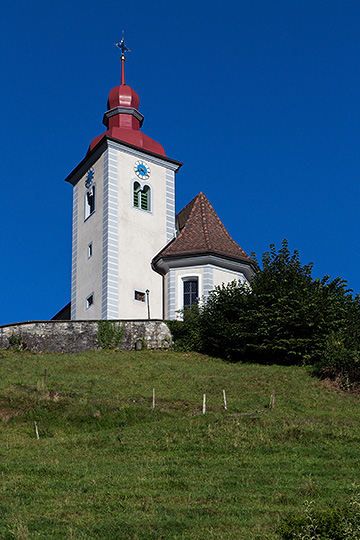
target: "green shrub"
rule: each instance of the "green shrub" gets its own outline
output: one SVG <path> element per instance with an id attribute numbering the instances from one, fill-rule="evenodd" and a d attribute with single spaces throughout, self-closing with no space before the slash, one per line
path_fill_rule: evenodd
<path id="1" fill-rule="evenodd" d="M 262 261 L 262 268 L 252 280 L 251 289 L 246 285 L 234 282 L 222 287 L 217 287 L 210 295 L 202 311 L 202 340 L 206 345 L 206 352 L 219 355 L 234 361 L 251 361 L 263 363 L 293 364 L 314 363 L 320 359 L 327 335 L 345 326 L 348 309 L 352 304 L 344 282 L 338 278 L 332 281 L 327 276 L 320 280 L 311 278 L 312 264 L 301 265 L 298 252 L 290 253 L 285 239 L 278 253 L 274 245 L 270 246 L 270 251 L 263 254 Z"/>
<path id="2" fill-rule="evenodd" d="M 10 335 L 9 340 L 9 349 L 12 349 L 20 351 L 26 348 L 26 345 L 24 344 L 23 343 L 20 336 L 14 333 Z"/>
<path id="3" fill-rule="evenodd" d="M 122 341 L 124 330 L 124 325 L 116 321 L 105 320 L 98 322 L 98 330 L 97 335 L 99 348 L 104 349 L 115 349 L 120 347 Z"/>
<path id="4" fill-rule="evenodd" d="M 350 388 L 352 384 L 360 381 L 360 351 L 356 348 L 350 349 L 346 337 L 339 333 L 334 333 L 327 336 L 320 360 L 315 367 L 315 373 L 322 378 L 336 379 L 341 387 L 346 390 Z"/>
<path id="5" fill-rule="evenodd" d="M 184 322 L 173 322 L 171 328 L 177 347 L 198 351 L 236 362 L 241 361 L 268 364 L 298 365 L 305 364 L 315 365 L 318 376 L 347 379 L 352 383 L 360 381 L 360 296 L 353 297 L 345 282 L 339 278 L 331 280 L 329 276 L 319 279 L 312 279 L 312 263 L 301 265 L 298 251 L 290 252 L 285 239 L 278 253 L 273 245 L 262 257 L 262 266 L 252 280 L 251 286 L 236 281 L 215 288 L 199 308 L 184 313 Z"/>
<path id="6" fill-rule="evenodd" d="M 341 506 L 337 506 L 323 510 L 315 510 L 312 502 L 305 501 L 305 511 L 303 516 L 292 516 L 285 519 L 278 529 L 278 533 L 283 540 L 360 540 L 360 498 L 358 493 L 346 504 Z"/>
<path id="7" fill-rule="evenodd" d="M 192 308 L 181 312 L 182 320 L 175 320 L 167 321 L 168 326 L 173 337 L 175 349 L 187 351 L 202 351 L 203 347 L 201 340 L 200 322 L 201 320 L 199 306 L 193 306 Z"/>

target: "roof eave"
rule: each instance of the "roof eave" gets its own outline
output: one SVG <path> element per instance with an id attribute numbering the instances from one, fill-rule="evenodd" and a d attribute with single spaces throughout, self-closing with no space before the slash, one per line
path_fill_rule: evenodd
<path id="1" fill-rule="evenodd" d="M 166 162 L 174 172 L 178 172 L 183 163 L 168 157 L 150 151 L 127 142 L 116 139 L 105 134 L 95 146 L 92 150 L 90 150 L 82 160 L 65 179 L 65 181 L 75 185 L 87 171 L 97 160 L 105 150 L 109 142 L 115 143 L 121 147 L 124 147 L 132 151 L 140 152 L 161 162 Z"/>
<path id="2" fill-rule="evenodd" d="M 156 271 L 162 275 L 166 274 L 170 269 L 191 266 L 199 266 L 210 265 L 219 266 L 226 269 L 238 272 L 242 272 L 248 280 L 257 273 L 255 263 L 251 260 L 234 257 L 214 252 L 193 253 L 195 252 L 176 255 L 168 255 L 162 256 L 161 254 L 153 259 L 152 265 L 155 271 Z"/>

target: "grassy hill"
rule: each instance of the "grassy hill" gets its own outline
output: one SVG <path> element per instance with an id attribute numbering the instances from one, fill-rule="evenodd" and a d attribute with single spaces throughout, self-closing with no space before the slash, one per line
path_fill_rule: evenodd
<path id="1" fill-rule="evenodd" d="M 232 364 L 200 355 L 158 351 L 126 352 L 98 352 L 71 355 L 0 352 L 0 431 L 0 539 L 36 539 L 147 539 L 277 539 L 276 527 L 284 515 L 301 510 L 305 500 L 313 500 L 320 507 L 347 499 L 352 483 L 358 480 L 360 460 L 360 414 L 358 398 L 329 388 L 309 375 L 304 368 Z M 202 415 L 202 393 L 206 393 L 207 411 Z M 222 389 L 226 391 L 228 410 L 224 411 Z M 275 408 L 268 408 L 272 391 L 275 395 Z M 152 409 L 152 389 L 156 391 L 156 409 Z M 37 422 L 40 440 L 36 436 L 33 421 Z M 46 387 L 42 378 L 46 368 Z M 241 414 L 261 409 L 266 411 Z"/>

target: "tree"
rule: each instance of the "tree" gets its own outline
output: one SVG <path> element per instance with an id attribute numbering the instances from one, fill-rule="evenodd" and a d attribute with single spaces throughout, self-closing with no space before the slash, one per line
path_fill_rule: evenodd
<path id="1" fill-rule="evenodd" d="M 319 373 L 333 370 L 332 377 L 339 369 L 339 364 L 343 365 L 345 356 L 349 368 L 350 364 L 357 369 L 357 352 L 360 347 L 360 297 L 353 298 L 344 281 L 339 278 L 332 280 L 327 276 L 320 280 L 312 278 L 312 263 L 301 265 L 298 251 L 290 253 L 287 241 L 283 240 L 281 249 L 277 252 L 274 245 L 262 257 L 262 264 L 250 286 L 235 282 L 215 288 L 197 315 L 196 324 L 199 339 L 192 341 L 198 344 L 198 350 L 234 361 L 247 361 L 265 363 L 296 364 L 309 363 L 318 365 Z"/>

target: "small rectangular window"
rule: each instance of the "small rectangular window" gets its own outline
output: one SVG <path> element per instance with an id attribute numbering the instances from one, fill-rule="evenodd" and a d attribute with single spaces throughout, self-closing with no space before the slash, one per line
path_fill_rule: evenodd
<path id="1" fill-rule="evenodd" d="M 86 309 L 88 309 L 93 305 L 94 301 L 94 295 L 93 293 L 87 297 L 86 300 Z"/>
<path id="2" fill-rule="evenodd" d="M 85 220 L 93 213 L 95 212 L 95 184 L 86 192 L 85 197 Z"/>
<path id="3" fill-rule="evenodd" d="M 135 290 L 134 293 L 134 298 L 136 301 L 145 302 L 145 292 Z"/>
<path id="4" fill-rule="evenodd" d="M 92 257 L 93 251 L 93 246 L 92 242 L 88 244 L 88 259 Z"/>

